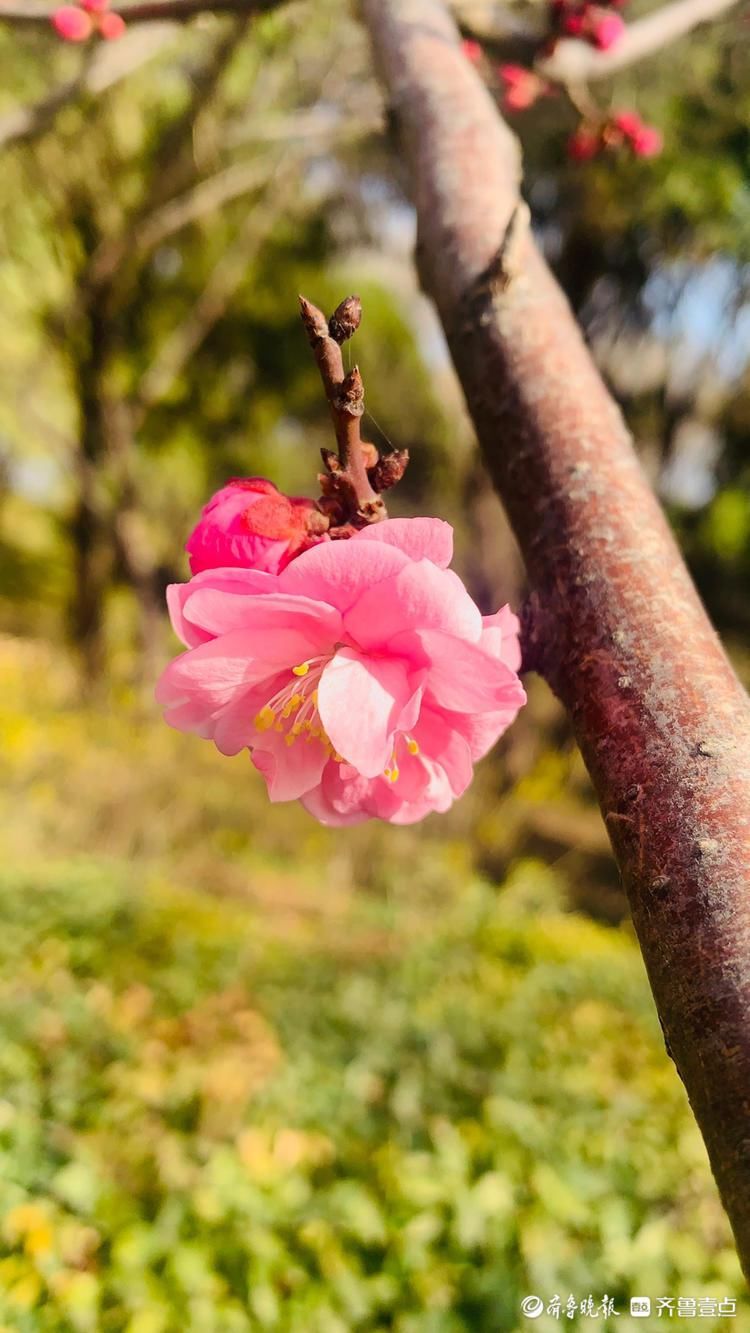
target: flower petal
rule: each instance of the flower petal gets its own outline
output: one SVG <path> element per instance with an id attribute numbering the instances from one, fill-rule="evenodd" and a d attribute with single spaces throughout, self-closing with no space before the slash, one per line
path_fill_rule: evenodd
<path id="1" fill-rule="evenodd" d="M 258 739 L 256 720 L 258 714 L 270 697 L 288 681 L 288 671 L 267 677 L 258 685 L 242 691 L 214 718 L 212 730 L 212 739 L 221 753 L 227 756 L 237 755 L 242 749 L 251 747 Z"/>
<path id="2" fill-rule="evenodd" d="M 439 630 L 476 643 L 482 632 L 481 614 L 458 576 L 451 570 L 440 569 L 427 559 L 409 564 L 397 573 L 364 592 L 345 616 L 346 629 L 363 649 L 385 646 L 395 635 L 414 628 Z"/>
<path id="3" fill-rule="evenodd" d="M 266 780 L 269 798 L 273 803 L 298 799 L 319 784 L 323 770 L 329 758 L 328 751 L 320 740 L 307 741 L 299 737 L 291 747 L 286 745 L 284 736 L 269 732 L 263 736 L 262 746 L 254 746 L 252 752 L 252 762 Z"/>
<path id="4" fill-rule="evenodd" d="M 367 777 L 374 777 L 383 772 L 391 757 L 394 732 L 398 721 L 414 692 L 406 666 L 401 661 L 367 657 L 350 648 L 339 650 L 323 671 L 318 688 L 318 709 L 323 727 L 334 748 L 361 774 Z"/>
<path id="5" fill-rule="evenodd" d="M 460 797 L 470 784 L 473 776 L 473 766 L 470 748 L 466 738 L 452 726 L 447 718 L 435 710 L 424 707 L 417 725 L 414 729 L 414 736 L 424 757 L 438 764 L 445 774 L 455 797 Z"/>
<path id="6" fill-rule="evenodd" d="M 471 713 L 518 707 L 525 701 L 525 693 L 515 672 L 480 646 L 435 630 L 411 630 L 395 637 L 389 644 L 391 651 L 401 653 L 416 666 L 420 664 L 429 667 L 424 689 L 426 702 L 434 701 L 442 708 Z"/>
<path id="7" fill-rule="evenodd" d="M 370 526 L 358 531 L 352 540 L 381 542 L 393 545 L 415 561 L 425 559 L 442 568 L 448 568 L 453 556 L 453 530 L 450 524 L 441 519 L 426 517 L 390 519 Z"/>
<path id="8" fill-rule="evenodd" d="M 486 650 L 502 660 L 513 670 L 517 672 L 521 665 L 521 651 L 519 641 L 520 623 L 518 618 L 512 611 L 509 605 L 505 605 L 493 615 L 483 617 L 483 629 L 480 642 Z"/>
<path id="9" fill-rule="evenodd" d="M 348 765 L 340 765 L 331 760 L 324 769 L 320 784 L 306 793 L 301 799 L 301 803 L 308 812 L 323 825 L 333 827 L 343 827 L 356 825 L 372 818 L 372 813 L 367 804 L 367 798 L 373 785 L 372 780 L 363 778 L 357 775 L 351 780 L 344 782 L 341 775 L 343 769 L 353 772 Z"/>
<path id="10" fill-rule="evenodd" d="M 187 600 L 199 588 L 210 588 L 222 592 L 261 594 L 273 591 L 276 586 L 276 576 L 254 570 L 222 568 L 206 570 L 192 577 L 189 582 L 170 584 L 167 589 L 167 603 L 171 620 L 175 633 L 187 647 L 193 647 L 202 642 L 206 642 L 213 636 L 192 623 L 185 622 L 184 607 Z"/>
<path id="11" fill-rule="evenodd" d="M 246 630 L 235 632 L 190 649 L 173 660 L 164 671 L 156 687 L 156 699 L 167 711 L 165 715 L 168 722 L 185 730 L 195 730 L 207 720 L 216 717 L 221 710 L 236 699 L 238 693 L 247 691 L 261 680 L 273 674 L 274 668 L 254 655 L 254 635 Z M 184 725 L 174 719 L 178 716 L 175 710 L 186 719 Z"/>
<path id="12" fill-rule="evenodd" d="M 299 595 L 329 603 L 343 613 L 348 610 L 367 589 L 398 572 L 409 563 L 407 556 L 393 546 L 383 543 L 360 543 L 351 539 L 320 544 L 296 557 L 278 576 L 278 591 L 293 595 Z"/>
<path id="13" fill-rule="evenodd" d="M 290 596 L 273 592 L 258 597 L 241 595 L 208 587 L 198 587 L 183 603 L 183 618 L 202 631 L 216 637 L 241 629 L 251 630 L 255 636 L 256 651 L 268 661 L 286 661 L 292 664 L 332 648 L 342 631 L 341 614 L 325 603 L 298 596 Z"/>

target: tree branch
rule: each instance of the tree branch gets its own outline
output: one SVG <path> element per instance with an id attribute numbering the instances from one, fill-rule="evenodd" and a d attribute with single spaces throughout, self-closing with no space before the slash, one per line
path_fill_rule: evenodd
<path id="1" fill-rule="evenodd" d="M 516 16 L 503 5 L 486 0 L 462 0 L 454 6 L 462 32 L 486 44 L 502 47 L 505 58 L 511 55 L 519 62 L 534 66 L 537 73 L 551 81 L 565 86 L 608 77 L 617 72 L 655 54 L 699 25 L 716 19 L 737 4 L 739 0 L 672 0 L 644 17 L 628 24 L 621 38 L 609 50 L 599 50 L 587 42 L 565 38 L 558 40 L 550 56 L 539 55 L 545 34 L 519 22 Z"/>
<path id="2" fill-rule="evenodd" d="M 716 19 L 736 4 L 738 0 L 674 0 L 646 16 L 627 25 L 620 39 L 609 50 L 598 50 L 590 44 L 575 40 L 563 40 L 558 42 L 551 56 L 536 61 L 535 67 L 538 73 L 555 82 L 569 84 L 607 77 L 641 60 L 653 55 L 702 24 Z"/>
<path id="3" fill-rule="evenodd" d="M 158 354 L 143 376 L 131 410 L 132 430 L 137 433 L 152 408 L 166 397 L 192 357 L 225 313 L 232 298 L 269 235 L 276 221 L 288 206 L 293 187 L 297 180 L 298 164 L 285 162 L 283 175 L 259 206 L 249 211 L 245 222 L 214 268 L 202 292 L 175 330 L 162 342 Z"/>
<path id="4" fill-rule="evenodd" d="M 477 74 L 459 50 L 457 29 L 440 0 L 361 0 L 399 134 L 418 214 L 420 271 L 424 286 L 436 302 L 485 456 L 522 548 L 532 589 L 524 626 L 526 661 L 545 676 L 568 709 L 601 805 L 624 881 L 666 1039 L 697 1117 L 746 1272 L 750 1263 L 750 706 L 697 597 L 670 531 L 636 460 L 622 419 L 602 383 L 562 294 L 527 232 L 515 248 L 515 273 L 498 272 L 498 255 L 518 198 L 518 149 Z"/>
<path id="5" fill-rule="evenodd" d="M 175 31 L 171 25 L 164 25 L 157 29 L 128 33 L 116 44 L 102 43 L 92 51 L 78 75 L 62 84 L 36 103 L 12 111 L 0 118 L 0 149 L 8 148 L 16 144 L 34 139 L 51 127 L 59 111 L 83 94 L 100 95 L 153 59 L 174 39 Z"/>
<path id="6" fill-rule="evenodd" d="M 277 8 L 285 0 L 146 0 L 148 2 L 117 5 L 112 5 L 112 12 L 120 14 L 127 23 L 135 23 L 170 20 L 168 21 L 184 22 L 203 13 L 256 15 Z M 27 27 L 49 26 L 53 10 L 50 6 L 32 5 L 20 7 L 0 0 L 0 21 Z"/>

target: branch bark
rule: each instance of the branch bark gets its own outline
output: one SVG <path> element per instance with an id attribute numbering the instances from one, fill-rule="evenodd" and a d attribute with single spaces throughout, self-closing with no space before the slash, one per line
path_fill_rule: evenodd
<path id="1" fill-rule="evenodd" d="M 457 30 L 441 0 L 362 0 L 362 7 L 400 138 L 418 215 L 418 260 L 423 284 L 437 305 L 484 453 L 522 548 L 532 589 L 524 629 L 526 663 L 542 673 L 567 707 L 597 792 L 629 899 L 665 1036 L 697 1117 L 746 1272 L 750 1267 L 750 706 L 702 607 L 660 509 L 639 468 L 620 414 L 603 386 L 567 304 L 527 231 L 515 245 L 514 272 L 503 267 L 503 239 L 518 206 L 518 148 L 475 71 L 460 53 Z"/>

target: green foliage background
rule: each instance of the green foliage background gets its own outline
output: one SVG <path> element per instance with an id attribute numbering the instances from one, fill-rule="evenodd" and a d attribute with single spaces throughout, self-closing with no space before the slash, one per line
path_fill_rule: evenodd
<path id="1" fill-rule="evenodd" d="M 104 94 L 74 98 L 43 132 L 4 142 L 0 232 L 0 821 L 0 1333 L 263 1333 L 516 1333 L 523 1295 L 613 1297 L 620 1314 L 598 1327 L 662 1327 L 627 1315 L 630 1295 L 736 1298 L 736 1320 L 702 1318 L 702 1329 L 742 1327 L 750 1309 L 699 1137 L 664 1046 L 599 817 L 564 717 L 539 682 L 529 681 L 530 705 L 454 812 L 413 829 L 322 830 L 295 808 L 270 808 L 246 755 L 231 761 L 163 726 L 152 704 L 153 677 L 176 647 L 161 615 L 164 583 L 186 575 L 182 546 L 200 505 L 231 474 L 265 473 L 286 489 L 307 493 L 331 427 L 295 312 L 300 289 L 327 309 L 356 288 L 366 315 L 352 350 L 365 375 L 371 439 L 411 450 L 413 462 L 392 511 L 440 513 L 455 522 L 459 568 L 485 610 L 524 593 L 515 547 L 472 451 L 471 432 L 411 266 L 412 230 L 361 30 L 333 0 L 288 4 L 246 29 L 209 17 L 171 34 L 163 51 Z M 602 107 L 632 105 L 666 132 L 665 156 L 648 164 L 615 157 L 574 169 L 562 151 L 577 114 L 558 98 L 518 119 L 536 228 L 630 423 L 716 621 L 744 672 L 750 635 L 747 316 L 750 84 L 747 40 L 731 15 L 656 61 L 591 92 Z M 9 115 L 76 73 L 88 57 L 40 33 L 0 27 L 0 145 Z M 241 178 L 248 184 L 169 231 L 169 217 Z M 82 629 L 80 594 L 97 586 L 96 654 Z M 172 374 L 153 380 L 198 317 L 200 335 Z M 115 256 L 111 282 L 91 282 L 101 255 Z M 593 1323 L 582 1315 L 560 1323 L 581 1333 Z"/>

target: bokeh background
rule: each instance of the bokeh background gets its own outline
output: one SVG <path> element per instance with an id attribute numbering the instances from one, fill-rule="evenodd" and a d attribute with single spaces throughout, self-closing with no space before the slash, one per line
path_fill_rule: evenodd
<path id="1" fill-rule="evenodd" d="M 314 494 L 318 448 L 331 443 L 325 404 L 295 309 L 299 290 L 327 309 L 356 289 L 366 313 L 351 350 L 366 378 L 369 438 L 413 453 L 391 512 L 440 514 L 456 524 L 457 566 L 485 611 L 524 595 L 518 553 L 480 465 L 438 326 L 413 276 L 414 222 L 361 27 L 337 0 L 300 0 L 254 21 L 206 16 L 186 27 L 151 23 L 102 48 L 69 49 L 48 32 L 0 25 L 0 993 L 0 1330 L 53 1332 L 508 1333 L 524 1326 L 522 1297 L 613 1299 L 620 1314 L 595 1326 L 643 1330 L 627 1313 L 630 1295 L 737 1301 L 735 1317 L 702 1314 L 700 1328 L 747 1327 L 748 1308 L 731 1240 L 682 1088 L 666 1053 L 602 825 L 564 715 L 540 681 L 529 680 L 530 704 L 453 812 L 412 829 L 323 830 L 295 807 L 271 807 L 246 755 L 230 760 L 163 726 L 151 696 L 157 673 L 177 647 L 163 616 L 164 586 L 188 572 L 182 546 L 204 500 L 231 475 L 264 474 L 292 492 Z M 738 10 L 591 93 L 602 107 L 633 107 L 665 133 L 664 155 L 648 163 L 617 154 L 577 167 L 566 161 L 564 141 L 579 117 L 561 96 L 517 117 L 535 226 L 628 421 L 716 623 L 746 679 L 750 657 L 750 304 L 750 29 Z M 537 1329 L 594 1327 L 582 1312 L 543 1317 Z"/>

